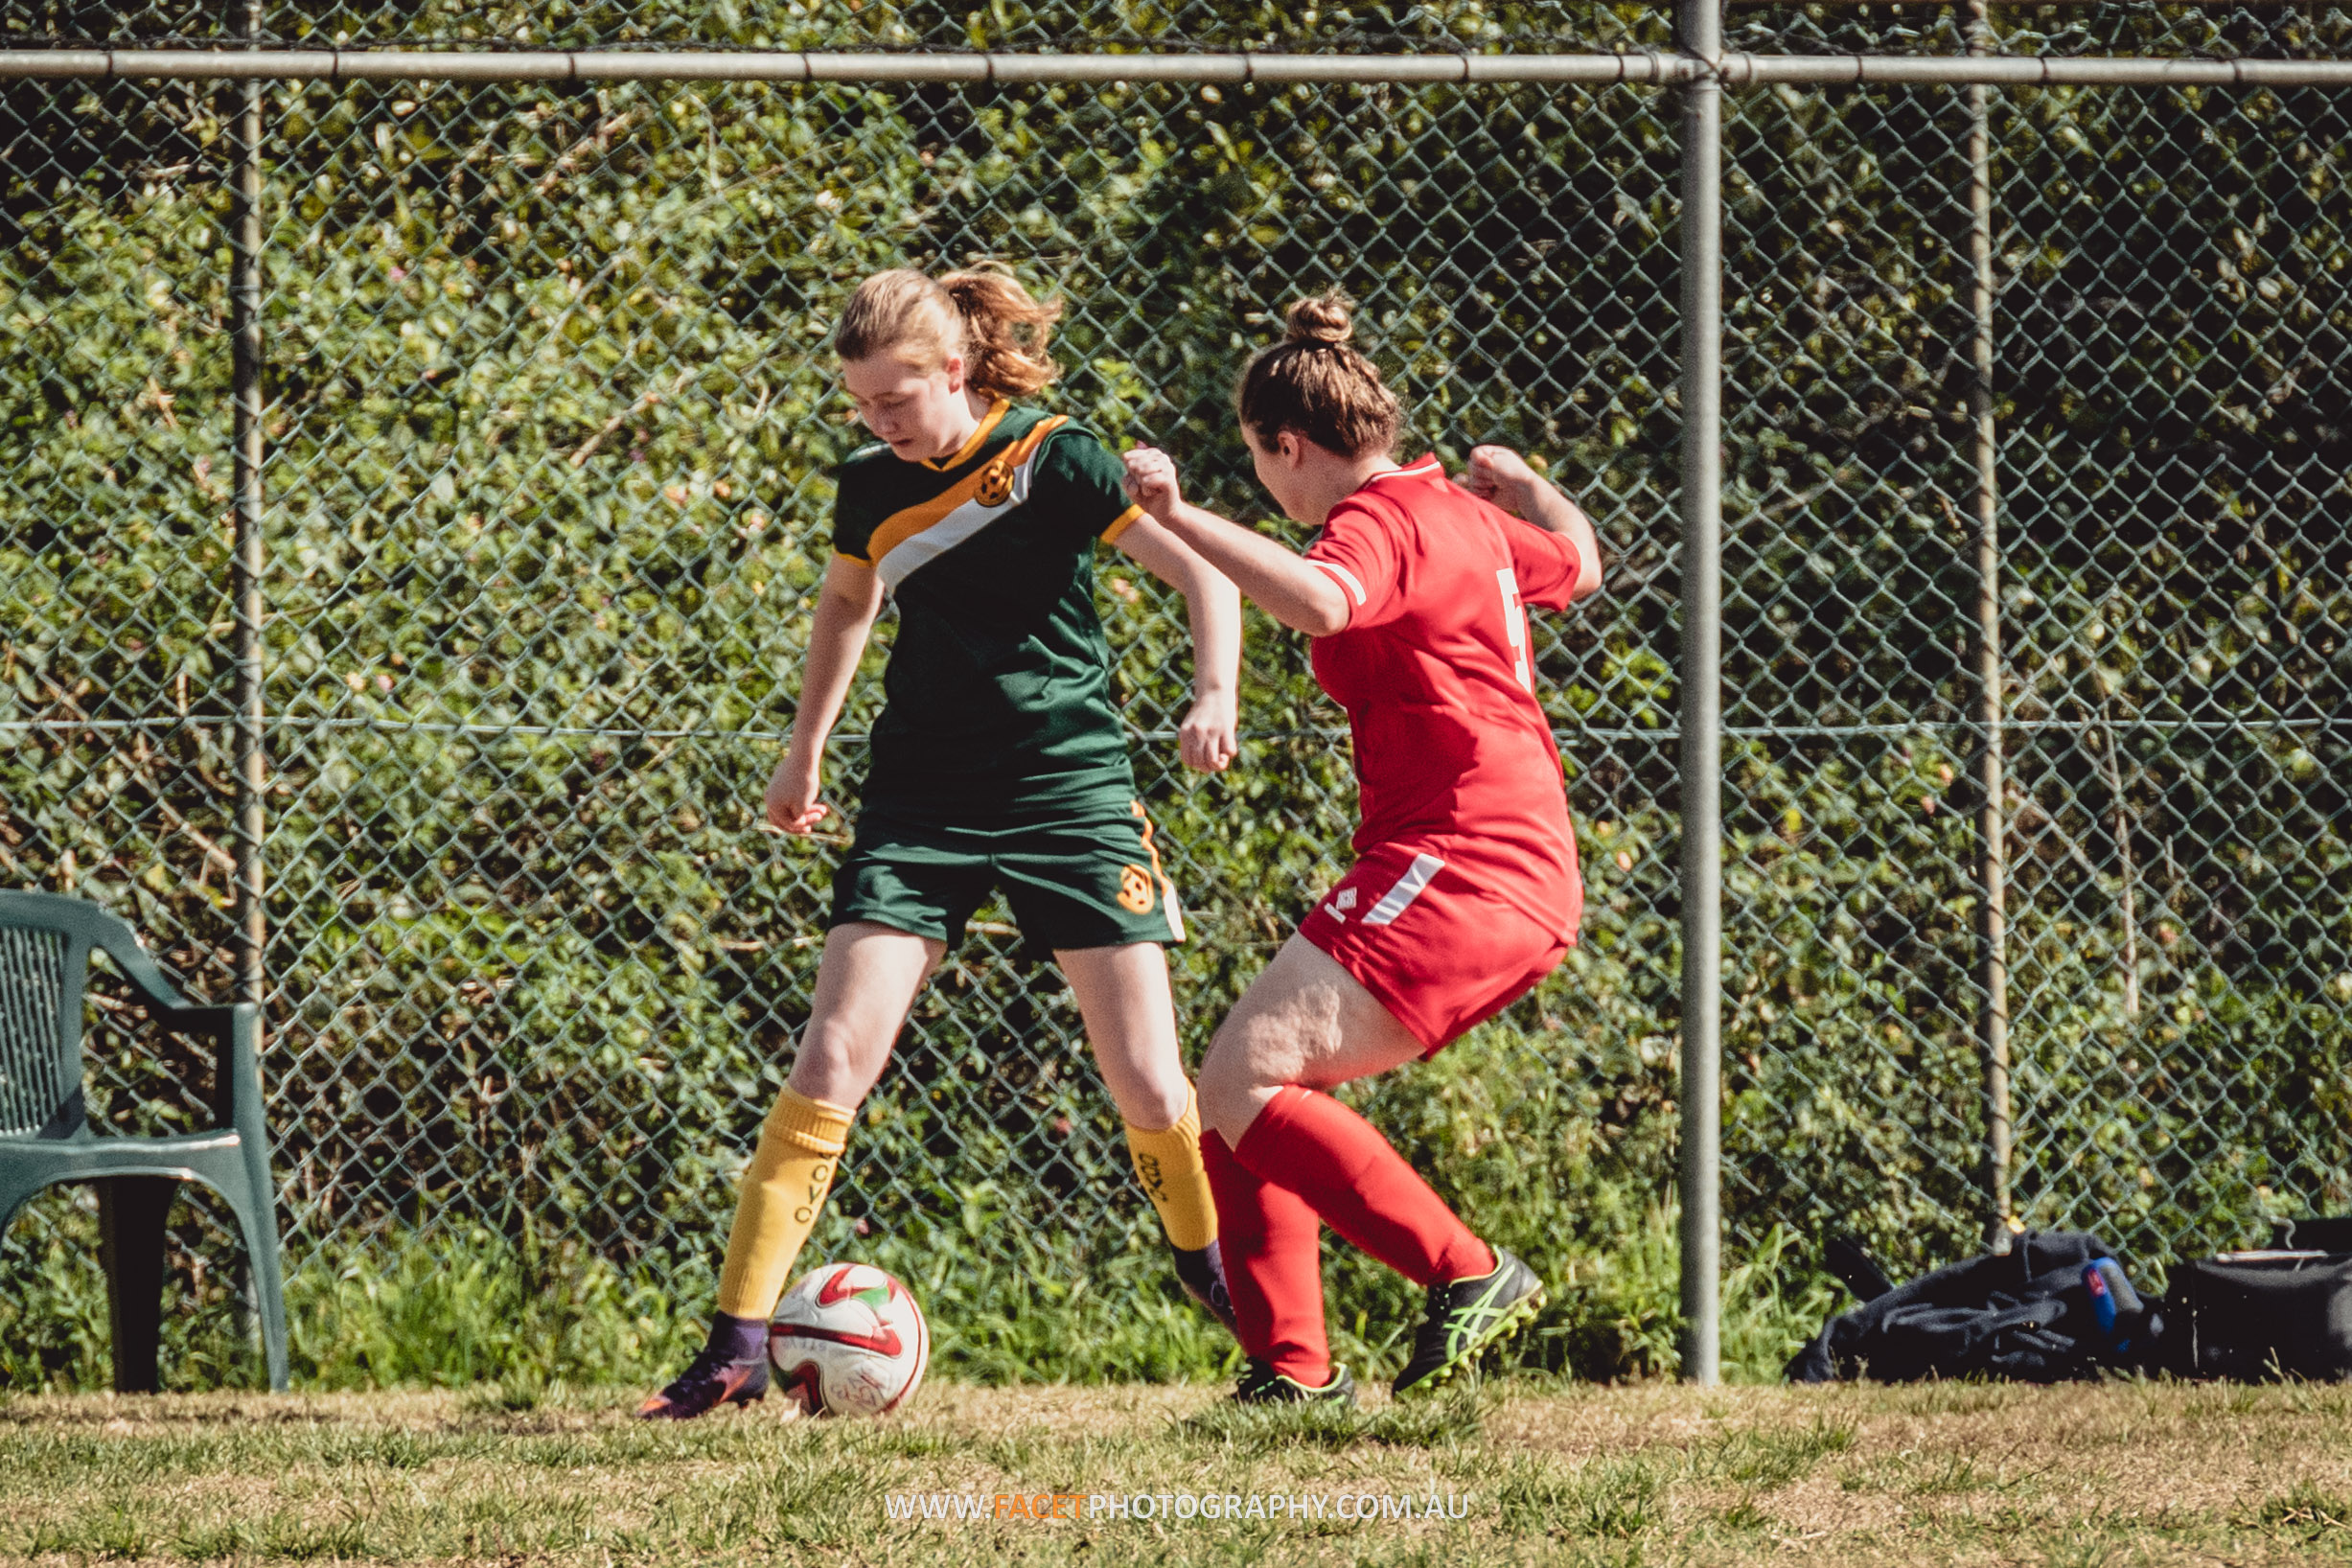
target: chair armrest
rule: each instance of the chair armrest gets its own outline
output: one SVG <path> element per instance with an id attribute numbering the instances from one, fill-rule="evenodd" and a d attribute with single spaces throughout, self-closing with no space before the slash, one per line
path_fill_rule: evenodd
<path id="1" fill-rule="evenodd" d="M 107 916 L 104 923 L 106 928 L 93 934 L 93 945 L 108 954 L 124 976 L 150 1006 L 162 1011 L 184 1013 L 204 1013 L 219 1009 L 188 1007 L 186 1000 L 175 992 L 150 955 L 138 942 L 129 926 Z"/>
<path id="2" fill-rule="evenodd" d="M 159 1009 L 156 1020 L 166 1027 L 187 1034 L 212 1039 L 216 1046 L 213 1107 L 217 1125 L 225 1130 L 238 1124 L 241 1111 L 258 1113 L 262 1104 L 257 1060 L 259 1038 L 259 1011 L 251 1003 L 221 1006 L 172 1006 Z"/>

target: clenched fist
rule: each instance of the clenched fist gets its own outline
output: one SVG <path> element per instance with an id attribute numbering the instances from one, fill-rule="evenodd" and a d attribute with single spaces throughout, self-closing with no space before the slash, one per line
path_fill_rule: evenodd
<path id="1" fill-rule="evenodd" d="M 1473 449 L 1461 482 L 1466 491 L 1517 516 L 1531 519 L 1538 489 L 1548 483 L 1517 453 L 1503 446 L 1482 445 Z"/>
<path id="2" fill-rule="evenodd" d="M 1129 499 L 1157 520 L 1165 523 L 1173 510 L 1183 502 L 1176 467 L 1169 455 L 1155 448 L 1139 447 L 1124 453 L 1125 472 L 1123 487 Z"/>

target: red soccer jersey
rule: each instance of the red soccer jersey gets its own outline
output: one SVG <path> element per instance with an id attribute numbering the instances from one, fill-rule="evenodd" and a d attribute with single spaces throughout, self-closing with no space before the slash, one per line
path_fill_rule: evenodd
<path id="1" fill-rule="evenodd" d="M 1580 557 L 1570 541 L 1518 519 L 1448 481 L 1436 456 L 1375 476 L 1335 508 L 1305 556 L 1344 588 L 1351 611 L 1348 627 L 1312 642 L 1312 666 L 1320 683 L 1349 714 L 1363 820 L 1352 842 L 1360 853 L 1381 844 L 1445 839 L 1491 865 L 1517 866 L 1539 884 L 1576 875 L 1576 853 L 1564 799 L 1563 772 L 1548 721 L 1533 693 L 1533 669 L 1523 604 L 1564 609 L 1578 585 Z"/>

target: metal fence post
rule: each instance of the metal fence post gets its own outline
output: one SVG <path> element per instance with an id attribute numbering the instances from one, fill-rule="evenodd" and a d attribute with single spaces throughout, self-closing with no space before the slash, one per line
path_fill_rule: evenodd
<path id="1" fill-rule="evenodd" d="M 238 887 L 238 1000 L 265 1007 L 266 989 L 264 832 L 266 773 L 262 643 L 264 542 L 263 536 L 262 182 L 264 81 L 251 77 L 242 82 L 233 185 L 230 299 L 233 361 L 234 534 L 231 565 L 236 680 L 236 879 Z M 231 1294 L 235 1331 L 242 1344 L 257 1342 L 257 1309 L 249 1254 L 238 1254 Z M 258 50 L 264 26 L 262 0 L 242 0 L 240 18 L 242 39 Z"/>
<path id="2" fill-rule="evenodd" d="M 1681 48 L 1710 67 L 1683 88 L 1681 203 L 1682 413 L 1680 478 L 1682 525 L 1680 781 L 1682 849 L 1681 884 L 1680 1293 L 1684 1324 L 1682 1377 L 1706 1386 L 1719 1382 L 1720 903 L 1720 669 L 1721 88 L 1712 69 L 1720 53 L 1719 0 L 1684 0 L 1679 21 Z"/>
<path id="3" fill-rule="evenodd" d="M 1994 281 L 1988 88 L 1982 82 L 1968 85 L 1973 373 L 1971 397 L 1974 440 L 1978 588 L 1976 604 L 1980 796 L 1979 1031 L 1986 1100 L 1986 1156 L 1989 1194 L 1988 1245 L 2006 1252 L 2014 1206 L 2011 1187 L 2012 1127 L 2006 956 L 2006 865 L 2003 760 L 2003 691 L 1997 516 L 1997 455 L 1994 407 Z M 1987 30 L 1985 0 L 1972 0 L 1968 27 L 1969 53 L 1983 54 Z"/>
<path id="4" fill-rule="evenodd" d="M 263 1005 L 265 990 L 264 949 L 265 938 L 264 835 L 265 773 L 265 703 L 262 675 L 263 568 L 261 252 L 263 81 L 249 78 L 240 85 L 242 95 L 231 229 L 232 275 L 230 285 L 233 354 L 234 534 L 232 575 L 237 715 L 237 849 L 239 975 L 238 1000 Z M 246 39 L 259 40 L 262 21 L 259 0 L 246 0 L 242 21 Z"/>

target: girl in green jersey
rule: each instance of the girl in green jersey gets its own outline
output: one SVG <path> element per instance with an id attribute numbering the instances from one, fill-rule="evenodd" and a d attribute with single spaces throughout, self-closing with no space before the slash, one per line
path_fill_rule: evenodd
<path id="1" fill-rule="evenodd" d="M 1194 700 L 1180 735 L 1186 764 L 1219 772 L 1234 759 L 1240 619 L 1234 585 L 1124 496 L 1122 464 L 1093 432 L 1023 403 L 1056 376 L 1045 343 L 1059 311 L 999 271 L 890 271 L 867 278 L 850 300 L 835 336 L 843 385 L 876 440 L 840 470 L 833 554 L 818 602 L 792 741 L 766 793 L 768 820 L 787 833 L 809 834 L 831 814 L 821 797 L 822 752 L 885 598 L 896 600 L 899 619 L 853 847 L 839 871 L 810 1021 L 743 1181 L 710 1336 L 686 1372 L 644 1403 L 646 1418 L 687 1418 L 767 1392 L 766 1326 L 825 1199 L 858 1105 L 876 1083 L 916 993 L 992 889 L 1003 889 L 1030 944 L 1051 949 L 1074 993 L 1106 1083 L 1123 1118 L 1138 1178 L 1162 1217 L 1184 1285 L 1229 1323 L 1194 1095 L 1180 1059 L 1163 944 L 1183 939 L 1182 916 L 1138 797 L 1109 681 L 1109 653 L 1093 600 L 1095 546 L 1108 542 L 1187 596 L 1195 649 Z"/>

